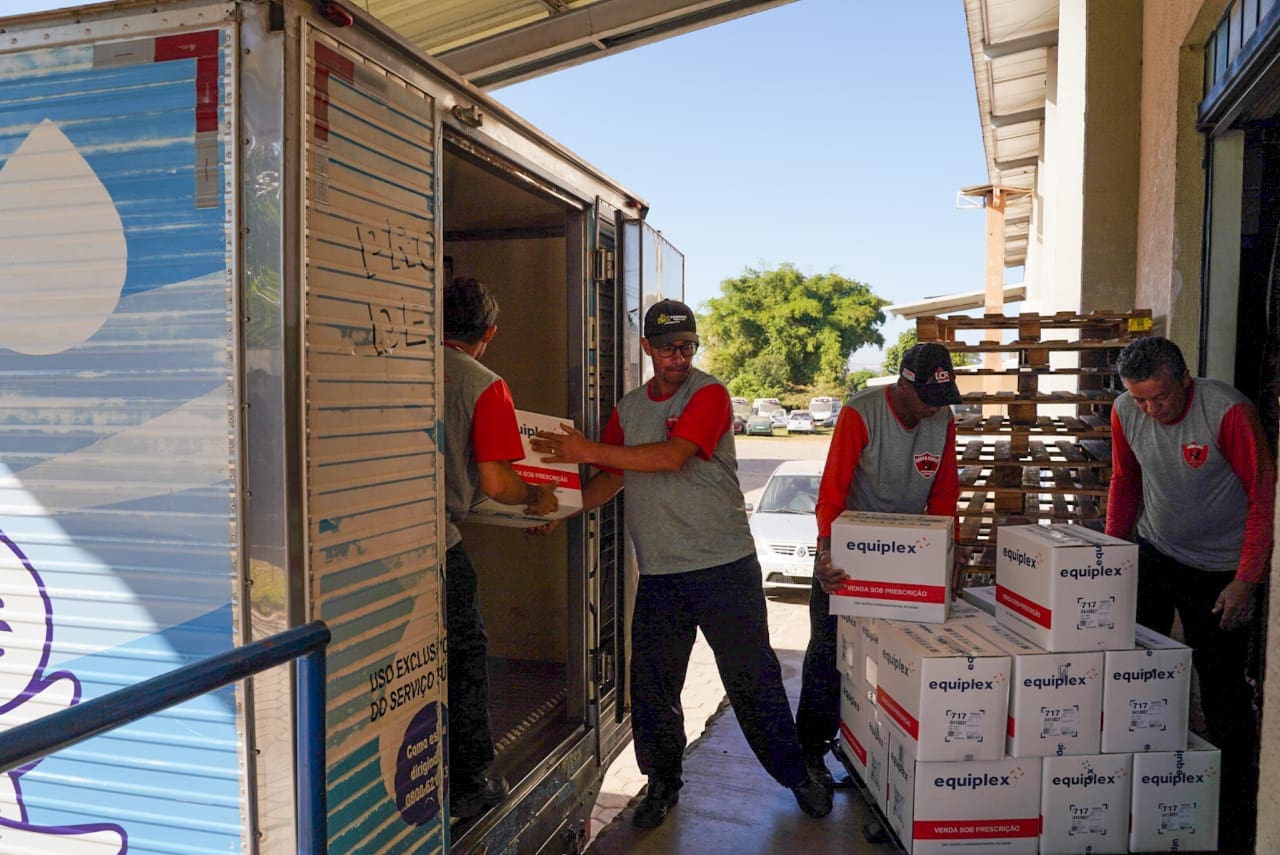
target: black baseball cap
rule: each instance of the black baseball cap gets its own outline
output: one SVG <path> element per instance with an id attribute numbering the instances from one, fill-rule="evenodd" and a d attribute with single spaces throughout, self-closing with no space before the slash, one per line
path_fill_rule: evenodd
<path id="1" fill-rule="evenodd" d="M 955 373 L 949 352 L 943 345 L 935 343 L 920 343 L 909 349 L 903 357 L 900 366 L 900 377 L 911 383 L 918 397 L 928 406 L 938 407 L 961 403 L 961 396 L 955 382 Z"/>
<path id="2" fill-rule="evenodd" d="M 663 299 L 653 304 L 645 314 L 642 336 L 655 346 L 664 346 L 676 341 L 700 342 L 696 329 L 696 321 L 693 311 L 684 303 L 669 299 Z"/>

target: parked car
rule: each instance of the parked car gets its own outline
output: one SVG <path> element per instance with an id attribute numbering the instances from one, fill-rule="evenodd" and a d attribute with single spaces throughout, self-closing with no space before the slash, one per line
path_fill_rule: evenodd
<path id="1" fill-rule="evenodd" d="M 787 429 L 789 433 L 813 433 L 814 429 L 814 421 L 809 411 L 803 410 L 793 410 L 788 417 L 787 424 Z"/>
<path id="2" fill-rule="evenodd" d="M 768 412 L 768 417 L 771 421 L 773 427 L 786 429 L 787 425 L 788 414 L 786 410 L 780 409 Z"/>
<path id="3" fill-rule="evenodd" d="M 731 397 L 731 403 L 733 414 L 739 414 L 744 416 L 749 416 L 752 411 L 751 403 L 746 398 L 740 397 Z"/>
<path id="4" fill-rule="evenodd" d="M 817 536 L 815 509 L 823 465 L 823 460 L 799 460 L 780 463 L 769 477 L 761 494 L 758 506 L 751 510 L 749 522 L 756 548 L 765 587 L 811 588 Z"/>
<path id="5" fill-rule="evenodd" d="M 815 427 L 834 426 L 842 403 L 838 398 L 830 396 L 813 397 L 809 402 L 809 410 L 812 416 Z"/>
<path id="6" fill-rule="evenodd" d="M 768 415 L 755 414 L 749 417 L 747 421 L 745 431 L 746 435 L 761 435 L 772 436 L 773 426 L 772 421 Z"/>
<path id="7" fill-rule="evenodd" d="M 734 413 L 732 417 L 732 429 L 734 434 L 742 434 L 746 432 L 748 417 L 739 413 Z"/>

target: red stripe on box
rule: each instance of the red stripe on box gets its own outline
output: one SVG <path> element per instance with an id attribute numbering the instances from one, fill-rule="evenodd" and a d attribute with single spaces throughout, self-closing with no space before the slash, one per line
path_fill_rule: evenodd
<path id="1" fill-rule="evenodd" d="M 846 596 L 853 596 L 873 599 L 940 604 L 945 603 L 946 586 L 916 585 L 884 581 L 847 580 L 836 593 Z"/>
<path id="2" fill-rule="evenodd" d="M 1015 718 L 1011 715 L 1007 717 L 1007 733 L 1009 737 L 1013 737 L 1015 734 Z"/>
<path id="3" fill-rule="evenodd" d="M 913 838 L 917 840 L 962 840 L 1027 838 L 1040 836 L 1040 817 L 1021 819 L 955 820 L 916 820 L 913 824 Z"/>
<path id="4" fill-rule="evenodd" d="M 997 602 L 1027 618 L 1046 629 L 1050 629 L 1052 624 L 1052 617 L 1051 610 L 1023 597 L 1008 589 L 997 584 L 996 591 Z"/>
<path id="5" fill-rule="evenodd" d="M 919 723 L 917 719 L 912 716 L 893 698 L 882 687 L 878 685 L 876 701 L 895 722 L 913 739 L 918 741 Z"/>
<path id="6" fill-rule="evenodd" d="M 522 479 L 534 483 L 551 483 L 561 488 L 580 489 L 580 477 L 577 472 L 567 471 L 531 466 L 521 463 L 513 463 L 513 469 Z"/>
<path id="7" fill-rule="evenodd" d="M 867 761 L 865 747 L 857 740 L 852 731 L 844 721 L 840 721 L 840 731 L 852 749 L 859 763 L 865 766 Z"/>

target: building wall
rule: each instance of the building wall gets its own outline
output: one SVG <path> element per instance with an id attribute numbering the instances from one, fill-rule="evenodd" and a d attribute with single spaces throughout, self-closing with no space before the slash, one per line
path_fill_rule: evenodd
<path id="1" fill-rule="evenodd" d="M 1224 10 L 1227 0 L 1166 0 L 1144 4 L 1142 25 L 1141 118 L 1135 307 L 1152 308 L 1158 329 L 1177 341 L 1192 365 L 1198 360 L 1205 184 L 1205 140 L 1196 126 L 1197 109 L 1203 93 L 1203 41 Z"/>

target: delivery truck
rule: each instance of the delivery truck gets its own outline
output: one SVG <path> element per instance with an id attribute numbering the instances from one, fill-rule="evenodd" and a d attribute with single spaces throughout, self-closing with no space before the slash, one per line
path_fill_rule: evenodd
<path id="1" fill-rule="evenodd" d="M 621 394 L 640 380 L 639 317 L 650 300 L 682 296 L 683 257 L 646 223 L 646 203 L 350 4 L 293 0 L 123 0 L 0 19 L 0 463 L 4 486 L 0 523 L 3 729 L 319 618 L 330 627 L 325 728 L 329 852 L 572 852 L 580 849 L 602 774 L 628 742 L 625 624 L 628 583 L 635 576 L 618 499 L 540 539 L 513 528 L 468 522 L 464 537 L 478 570 L 489 644 L 497 770 L 512 784 L 506 802 L 463 826 L 449 820 L 448 641 L 444 618 L 440 296 L 446 269 L 487 282 L 501 303 L 500 331 L 485 360 L 509 381 L 518 406 L 597 432 Z M 283 667 L 6 772 L 0 800 L 5 840 L 32 840 L 23 852 L 294 853 L 294 703 Z"/>

